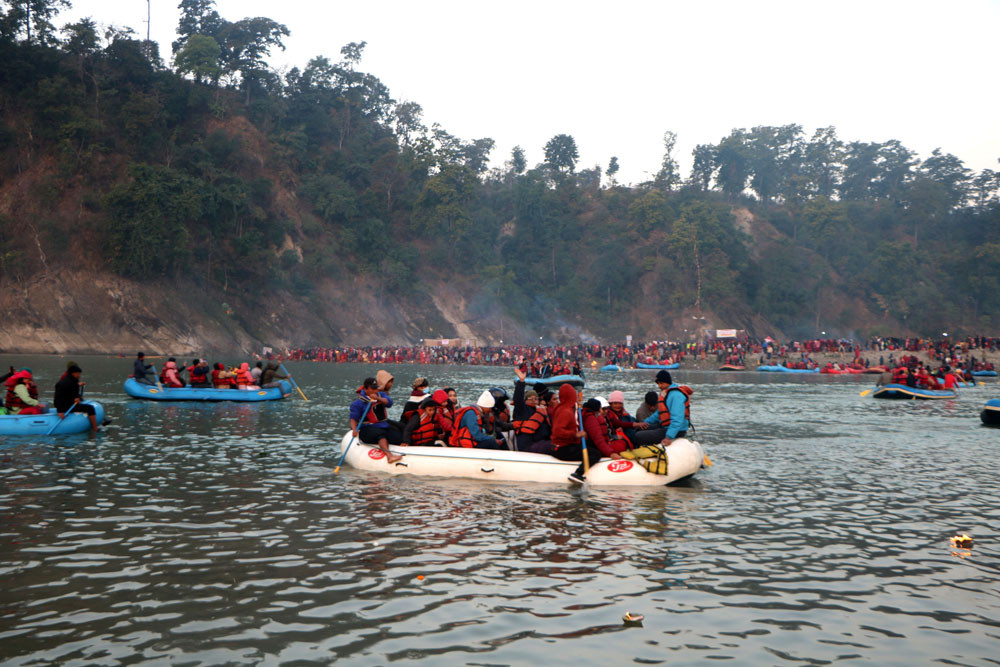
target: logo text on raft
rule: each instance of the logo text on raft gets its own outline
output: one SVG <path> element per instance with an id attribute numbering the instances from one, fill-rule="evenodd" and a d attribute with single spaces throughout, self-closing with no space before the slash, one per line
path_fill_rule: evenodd
<path id="1" fill-rule="evenodd" d="M 608 469 L 610 472 L 617 473 L 628 471 L 633 467 L 633 461 L 622 459 L 613 461 L 608 465 Z"/>
<path id="2" fill-rule="evenodd" d="M 384 451 L 377 449 L 372 449 L 368 451 L 368 456 L 373 459 L 376 460 L 382 459 L 385 455 Z"/>

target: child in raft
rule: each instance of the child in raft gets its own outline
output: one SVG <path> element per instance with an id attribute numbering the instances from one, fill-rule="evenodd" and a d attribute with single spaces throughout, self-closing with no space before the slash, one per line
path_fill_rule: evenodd
<path id="1" fill-rule="evenodd" d="M 349 412 L 352 437 L 356 438 L 360 437 L 361 442 L 377 444 L 378 448 L 386 454 L 387 463 L 394 464 L 402 459 L 402 455 L 392 454 L 389 449 L 388 444 L 400 445 L 402 441 L 399 432 L 395 429 L 390 428 L 388 421 L 377 416 L 375 412 L 376 407 L 381 406 L 386 409 L 392 406 L 392 400 L 385 391 L 379 391 L 377 378 L 369 377 L 364 380 L 362 387 L 358 389 L 359 398 L 351 403 Z"/>

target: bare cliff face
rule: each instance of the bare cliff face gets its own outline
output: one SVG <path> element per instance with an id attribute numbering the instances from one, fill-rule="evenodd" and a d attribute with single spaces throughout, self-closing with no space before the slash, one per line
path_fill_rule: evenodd
<path id="1" fill-rule="evenodd" d="M 193 283 L 155 284 L 134 282 L 110 274 L 72 273 L 62 277 L 47 277 L 27 287 L 7 281 L 0 293 L 0 351 L 37 354 L 131 354 L 140 349 L 152 354 L 172 354 L 190 356 L 213 352 L 254 352 L 267 345 L 277 350 L 312 346 L 417 344 L 424 338 L 446 337 L 467 339 L 482 344 L 500 343 L 499 318 L 478 318 L 470 325 L 464 297 L 440 286 L 432 296 L 412 300 L 381 296 L 369 285 L 362 282 L 347 284 L 323 283 L 308 300 L 282 292 L 227 292 Z M 530 334 L 507 318 L 502 325 L 510 340 L 528 340 Z"/>

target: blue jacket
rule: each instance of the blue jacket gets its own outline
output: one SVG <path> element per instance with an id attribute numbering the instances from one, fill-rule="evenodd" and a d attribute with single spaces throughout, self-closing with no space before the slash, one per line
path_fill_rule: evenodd
<path id="1" fill-rule="evenodd" d="M 365 422 L 362 422 L 362 417 L 369 402 L 366 400 L 359 398 L 352 402 L 350 406 L 349 417 L 357 423 L 359 428 L 364 425 L 369 425 L 383 429 L 388 428 L 388 422 L 384 421 L 369 423 L 365 415 Z M 392 406 L 392 399 L 386 392 L 378 391 L 379 396 L 388 400 L 387 408 Z M 374 403 L 371 410 L 374 410 Z"/>
<path id="2" fill-rule="evenodd" d="M 460 426 L 464 426 L 468 429 L 472 439 L 479 443 L 496 443 L 497 439 L 493 436 L 484 432 L 479 425 L 479 421 L 473 411 L 469 410 L 463 416 L 460 422 Z"/>
<path id="3" fill-rule="evenodd" d="M 666 430 L 665 438 L 674 439 L 680 431 L 688 431 L 689 423 L 685 416 L 685 406 L 686 398 L 683 392 L 679 391 L 670 391 L 675 388 L 679 388 L 678 384 L 672 384 L 668 389 L 666 400 L 666 404 L 671 416 L 670 427 Z M 659 412 L 655 412 L 645 419 L 645 423 L 655 426 L 660 426 Z"/>

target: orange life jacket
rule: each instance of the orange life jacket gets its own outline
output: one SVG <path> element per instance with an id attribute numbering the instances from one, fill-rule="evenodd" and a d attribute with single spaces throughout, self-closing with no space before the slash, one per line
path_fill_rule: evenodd
<path id="1" fill-rule="evenodd" d="M 421 414 L 419 424 L 411 433 L 410 444 L 416 446 L 425 446 L 432 445 L 439 437 L 440 432 L 436 418 L 427 418 L 427 414 Z"/>
<path id="2" fill-rule="evenodd" d="M 514 430 L 517 435 L 534 435 L 543 425 L 547 423 L 547 416 L 537 409 L 529 418 L 522 420 L 515 420 L 512 424 Z"/>
<path id="3" fill-rule="evenodd" d="M 478 410 L 473 406 L 465 406 L 458 411 L 454 423 L 454 427 L 451 434 L 449 445 L 455 447 L 474 448 L 476 444 L 469 429 L 460 423 L 467 412 L 471 410 L 475 413 L 478 425 L 482 428 L 482 417 Z"/>
<path id="4" fill-rule="evenodd" d="M 669 428 L 671 421 L 671 415 L 666 403 L 666 397 L 670 391 L 681 391 L 685 398 L 685 418 L 690 425 L 690 397 L 693 393 L 693 389 L 685 385 L 671 386 L 658 400 L 658 413 L 661 426 L 665 429 Z"/>

